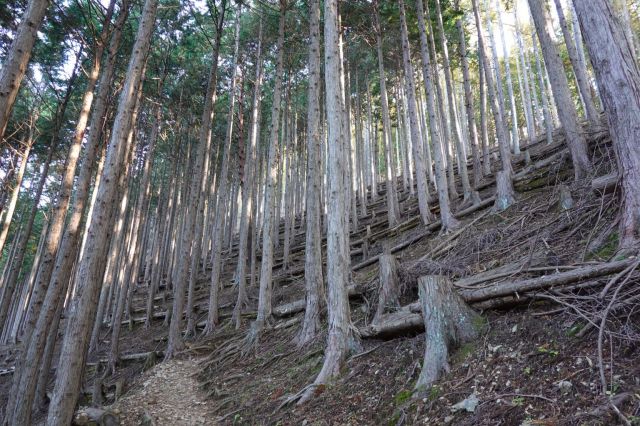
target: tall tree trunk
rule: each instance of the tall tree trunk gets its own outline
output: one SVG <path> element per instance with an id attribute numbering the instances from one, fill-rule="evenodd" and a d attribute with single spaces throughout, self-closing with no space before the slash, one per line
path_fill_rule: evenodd
<path id="1" fill-rule="evenodd" d="M 379 13 L 376 7 L 374 14 L 377 48 L 378 63 L 380 83 L 380 98 L 383 127 L 383 140 L 386 168 L 386 187 L 387 207 L 388 225 L 390 228 L 395 226 L 400 219 L 400 214 L 396 189 L 396 173 L 392 158 L 392 146 L 391 125 L 387 95 L 385 70 L 384 67 L 384 58 L 382 48 L 382 38 L 381 29 L 379 21 Z"/>
<path id="2" fill-rule="evenodd" d="M 586 68 L 579 60 L 577 50 L 570 33 L 565 17 L 560 0 L 554 0 L 560 24 L 568 54 L 570 59 L 581 98 L 585 109 L 585 113 L 588 120 L 594 123 L 598 123 L 600 114 L 597 110 L 590 90 Z"/>
<path id="3" fill-rule="evenodd" d="M 498 21 L 501 41 L 505 66 L 505 70 L 507 87 L 510 104 L 511 126 L 511 137 L 513 153 L 517 155 L 520 154 L 520 144 L 518 130 L 518 122 L 517 111 L 512 81 L 510 59 L 510 53 L 507 48 L 504 27 L 504 19 L 501 6 L 499 0 L 495 0 L 495 6 L 498 13 Z"/>
<path id="4" fill-rule="evenodd" d="M 158 0 L 146 0 L 142 13 L 138 30 L 120 99 L 103 172 L 103 181 L 99 188 L 91 219 L 93 232 L 88 235 L 84 252 L 78 264 L 77 280 L 84 285 L 79 289 L 70 312 L 67 328 L 61 350 L 56 382 L 48 415 L 47 424 L 70 424 L 75 404 L 80 390 L 80 379 L 88 346 L 92 323 L 96 311 L 104 265 L 103 259 L 108 245 L 109 224 L 106 219 L 109 215 L 116 190 L 116 178 L 121 170 L 138 93 L 154 27 L 158 4 Z"/>
<path id="5" fill-rule="evenodd" d="M 37 33 L 40 27 L 49 4 L 49 0 L 30 0 L 27 6 L 0 71 L 0 140 L 4 140 L 4 133 L 6 129 L 16 97 L 20 88 L 22 80 L 26 72 L 33 46 L 37 38 Z"/>
<path id="6" fill-rule="evenodd" d="M 248 245 L 252 228 L 256 224 L 257 210 L 257 195 L 253 190 L 254 181 L 257 177 L 254 172 L 257 154 L 257 145 L 260 126 L 259 122 L 262 96 L 262 50 L 263 22 L 261 16 L 258 37 L 258 41 L 256 57 L 256 64 L 250 135 L 248 139 L 248 155 L 244 164 L 243 198 L 238 249 L 238 261 L 236 273 L 238 282 L 238 297 L 234 308 L 232 321 L 239 329 L 242 310 L 248 305 L 248 298 L 246 290 L 248 253 Z"/>
<path id="7" fill-rule="evenodd" d="M 510 149 L 503 117 L 496 98 L 497 94 L 494 83 L 490 60 L 486 50 L 487 48 L 484 37 L 477 0 L 472 0 L 472 3 L 478 36 L 478 50 L 484 70 L 484 74 L 487 85 L 487 89 L 490 106 L 493 114 L 496 133 L 498 140 L 502 169 L 500 173 L 502 177 L 501 182 L 497 190 L 495 207 L 499 210 L 503 210 L 514 202 L 514 193 L 512 185 L 512 176 L 511 153 Z"/>
<path id="8" fill-rule="evenodd" d="M 526 52 L 522 38 L 517 9 L 514 10 L 515 30 L 516 41 L 519 53 L 516 63 L 522 71 L 522 82 L 520 85 L 521 93 L 525 93 L 522 96 L 523 106 L 527 128 L 527 136 L 529 140 L 529 144 L 537 140 L 536 127 L 532 106 L 532 98 L 529 73 L 529 63 L 525 56 Z"/>
<path id="9" fill-rule="evenodd" d="M 553 140 L 552 134 L 553 130 L 553 119 L 551 113 L 551 107 L 548 95 L 546 90 L 544 69 L 540 60 L 538 49 L 538 43 L 537 38 L 533 35 L 533 49 L 536 65 L 538 81 L 538 86 L 540 91 L 542 103 L 542 112 L 544 121 L 546 138 L 547 144 L 551 144 Z M 535 84 L 534 86 L 534 94 L 535 92 Z"/>
<path id="10" fill-rule="evenodd" d="M 449 189 L 448 194 L 451 200 L 455 200 L 458 196 L 455 180 L 453 162 L 453 158 L 451 150 L 452 146 L 450 142 L 452 138 L 451 134 L 450 123 L 445 112 L 445 103 L 440 83 L 440 77 L 438 69 L 436 47 L 434 32 L 431 25 L 429 2 L 425 2 L 421 13 L 426 15 L 430 19 L 424 20 L 426 32 L 429 37 L 428 48 L 430 52 L 431 76 L 432 84 L 435 89 L 435 104 L 437 108 L 438 118 L 438 124 L 441 134 L 441 143 L 443 155 L 443 161 L 446 171 L 445 175 Z M 421 27 L 420 20 L 419 27 Z"/>
<path id="11" fill-rule="evenodd" d="M 226 137 L 224 142 L 222 164 L 218 174 L 219 183 L 217 192 L 218 198 L 216 208 L 214 232 L 212 244 L 213 244 L 212 271 L 210 285 L 210 294 L 207 320 L 204 332 L 207 334 L 213 332 L 218 323 L 218 293 L 221 286 L 220 279 L 222 268 L 222 251 L 223 223 L 228 201 L 228 175 L 231 145 L 233 140 L 233 130 L 235 105 L 237 93 L 237 85 L 240 78 L 238 74 L 238 60 L 240 29 L 240 24 L 242 4 L 239 3 L 236 17 L 234 54 L 232 64 L 233 71 L 230 92 L 230 103 L 227 121 Z M 229 232 L 233 232 L 233 217 L 231 217 L 228 226 Z M 232 204 L 236 200 L 231 200 Z"/>
<path id="12" fill-rule="evenodd" d="M 428 189 L 427 176 L 424 164 L 424 150 L 422 146 L 422 137 L 420 133 L 415 94 L 416 90 L 414 78 L 414 72 L 411 60 L 407 26 L 405 12 L 404 0 L 399 0 L 402 45 L 405 80 L 405 91 L 407 99 L 409 120 L 410 122 L 411 142 L 413 150 L 413 157 L 416 171 L 419 208 L 423 224 L 427 224 L 433 221 L 433 217 L 430 210 L 429 203 L 430 194 Z M 404 173 L 410 173 L 407 169 Z"/>
<path id="13" fill-rule="evenodd" d="M 34 142 L 35 124 L 33 119 L 27 137 L 20 142 L 23 147 L 19 168 L 15 178 L 15 180 L 5 215 L 3 219 L 2 228 L 0 232 L 0 252 L 3 250 L 6 242 L 10 227 L 16 207 L 22 183 L 28 162 L 30 152 Z"/>
<path id="14" fill-rule="evenodd" d="M 562 127 L 573 161 L 575 179 L 579 180 L 587 176 L 593 169 L 588 153 L 586 141 L 582 132 L 571 96 L 565 71 L 554 41 L 547 27 L 547 18 L 542 0 L 528 0 L 531 13 L 542 50 L 551 85 Z"/>
<path id="15" fill-rule="evenodd" d="M 142 171 L 142 176 L 139 188 L 138 202 L 136 204 L 132 219 L 134 221 L 131 230 L 131 238 L 128 244 L 125 260 L 127 263 L 123 278 L 124 284 L 121 288 L 125 290 L 128 286 L 132 289 L 136 286 L 138 279 L 137 266 L 142 255 L 140 247 L 144 229 L 143 225 L 146 221 L 151 195 L 151 175 L 153 168 L 158 135 L 160 130 L 162 114 L 160 106 L 156 104 L 153 122 L 148 144 L 146 157 Z M 114 375 L 119 356 L 119 345 L 121 325 L 125 299 L 123 294 L 120 298 L 116 313 L 112 320 L 111 346 L 108 361 L 108 366 Z M 162 83 L 159 89 L 159 94 L 161 94 Z"/>
<path id="16" fill-rule="evenodd" d="M 447 43 L 447 37 L 444 30 L 440 0 L 436 0 L 436 14 L 440 45 L 442 52 L 443 67 L 447 96 L 447 102 L 449 110 L 449 118 L 456 150 L 458 157 L 459 174 L 463 188 L 463 201 L 469 200 L 472 191 L 468 176 L 468 172 L 466 166 L 467 163 L 463 148 L 464 142 L 460 128 L 457 112 L 451 73 Z"/>
<path id="17" fill-rule="evenodd" d="M 424 9 L 422 0 L 416 0 L 416 4 L 421 48 L 422 66 L 427 102 L 427 109 L 430 123 L 429 127 L 435 160 L 435 164 L 436 184 L 438 196 L 442 226 L 443 230 L 452 230 L 459 226 L 458 222 L 451 213 L 448 188 L 444 159 L 443 143 L 439 131 L 439 122 L 436 113 L 434 89 L 431 60 L 426 32 L 424 13 Z"/>
<path id="18" fill-rule="evenodd" d="M 59 138 L 56 134 L 52 139 L 49 148 L 47 156 L 42 168 L 40 177 L 36 191 L 34 195 L 34 202 L 25 228 L 25 232 L 21 235 L 21 239 L 18 245 L 16 255 L 11 257 L 13 262 L 8 275 L 3 281 L 3 287 L 2 297 L 0 303 L 0 325 L 6 324 L 7 316 L 10 304 L 12 301 L 24 258 L 26 253 L 30 235 L 39 209 L 39 202 L 48 176 L 53 154 Z M 42 236 L 46 237 L 46 233 Z"/>
<path id="19" fill-rule="evenodd" d="M 640 138 L 640 72 L 634 59 L 632 42 L 616 20 L 615 11 L 607 0 L 593 0 L 589 2 L 574 1 L 575 7 L 596 76 L 609 126 L 617 155 L 619 170 L 622 177 L 623 199 L 622 217 L 620 223 L 620 248 L 631 248 L 637 245 L 640 232 L 640 153 L 637 148 L 637 142 Z"/>
<path id="20" fill-rule="evenodd" d="M 305 271 L 305 297 L 306 301 L 305 314 L 301 330 L 297 337 L 297 344 L 301 346 L 309 342 L 316 336 L 320 329 L 320 310 L 324 297 L 321 243 L 322 245 L 321 222 L 321 205 L 320 192 L 322 173 L 320 157 L 322 148 L 322 141 L 320 133 L 320 90 L 321 82 L 320 78 L 321 68 L 320 41 L 320 0 L 310 0 L 309 5 L 309 32 L 310 36 L 309 53 L 309 69 L 307 127 L 307 180 L 306 205 Z"/>
<path id="21" fill-rule="evenodd" d="M 327 113 L 329 141 L 328 146 L 329 186 L 328 190 L 329 198 L 327 244 L 328 314 L 329 331 L 323 366 L 313 384 L 304 394 L 299 402 L 303 402 L 314 396 L 316 388 L 338 375 L 345 362 L 352 336 L 351 331 L 349 302 L 347 292 L 347 286 L 349 274 L 349 258 L 348 227 L 343 214 L 345 207 L 345 194 L 348 189 L 344 187 L 345 159 L 343 149 L 344 129 L 344 106 L 339 84 L 340 62 L 339 50 L 338 5 L 337 0 L 325 0 L 324 16 L 326 109 Z"/>
<path id="22" fill-rule="evenodd" d="M 483 174 L 480 159 L 480 154 L 478 148 L 478 138 L 475 120 L 474 101 L 471 87 L 466 46 L 466 37 L 463 23 L 464 14 L 457 20 L 456 25 L 459 36 L 459 52 L 463 78 L 464 92 L 464 102 L 467 120 L 467 127 L 468 139 L 472 149 L 473 165 L 473 179 L 474 187 L 478 186 Z M 455 7 L 459 12 L 459 0 L 456 0 Z M 480 74 L 483 72 L 480 68 Z"/>
<path id="23" fill-rule="evenodd" d="M 184 227 L 177 252 L 179 256 L 177 266 L 174 270 L 176 274 L 174 282 L 174 299 L 172 304 L 170 325 L 167 348 L 164 359 L 169 359 L 184 348 L 184 344 L 182 336 L 182 321 L 186 284 L 188 280 L 192 244 L 199 244 L 199 240 L 194 239 L 197 211 L 199 207 L 199 200 L 204 197 L 207 185 L 205 165 L 211 150 L 211 129 L 217 92 L 216 90 L 217 80 L 218 57 L 226 7 L 226 0 L 222 0 L 218 14 L 216 36 L 212 57 L 213 61 L 208 78 L 207 90 L 204 103 L 198 144 L 198 150 L 195 157 L 195 165 L 190 186 L 188 206 L 192 207 L 184 218 Z M 191 271 L 192 274 L 198 271 Z"/>
<path id="24" fill-rule="evenodd" d="M 478 54 L 479 93 L 480 117 L 480 131 L 482 144 L 483 170 L 485 175 L 491 175 L 491 162 L 489 148 L 489 136 L 487 115 L 486 108 L 486 89 L 484 69 L 483 55 L 479 53 Z"/>
<path id="25" fill-rule="evenodd" d="M 279 212 L 275 210 L 276 202 L 275 198 L 277 193 L 275 186 L 277 179 L 279 161 L 278 142 L 279 137 L 283 74 L 284 70 L 284 42 L 285 20 L 287 0 L 280 0 L 280 7 L 278 37 L 276 44 L 276 70 L 271 115 L 270 138 L 268 148 L 268 161 L 264 186 L 264 196 L 262 212 L 263 216 L 262 227 L 262 255 L 257 316 L 247 337 L 247 346 L 253 346 L 257 343 L 272 315 L 272 275 L 274 251 L 273 243 L 274 223 L 278 223 Z"/>

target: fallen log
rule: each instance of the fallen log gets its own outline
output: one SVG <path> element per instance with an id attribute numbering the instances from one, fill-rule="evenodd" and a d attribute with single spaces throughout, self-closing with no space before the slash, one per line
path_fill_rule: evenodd
<path id="1" fill-rule="evenodd" d="M 591 185 L 592 190 L 597 194 L 606 194 L 614 192 L 619 185 L 620 178 L 619 173 L 615 172 L 613 173 L 598 177 L 593 179 Z"/>
<path id="2" fill-rule="evenodd" d="M 460 297 L 473 308 L 479 310 L 494 309 L 526 303 L 541 297 L 539 291 L 548 289 L 554 286 L 562 286 L 561 290 L 573 290 L 599 285 L 593 279 L 620 272 L 637 260 L 635 258 L 621 261 L 578 268 L 556 274 L 508 283 L 500 283 L 479 289 L 469 290 L 459 290 Z M 365 338 L 387 338 L 410 333 L 418 333 L 424 331 L 424 324 L 417 318 L 421 316 L 421 303 L 417 301 L 400 308 L 397 312 L 383 315 L 379 323 L 360 328 L 361 336 Z M 500 277 L 503 273 L 498 273 L 484 276 L 490 278 Z M 471 282 L 467 279 L 457 281 L 453 286 L 462 281 Z M 587 279 L 591 280 L 584 283 L 575 283 Z M 514 265 L 507 265 L 512 269 Z M 540 270 L 544 268 L 531 268 Z M 483 297 L 478 296 L 483 293 Z"/>
<path id="3" fill-rule="evenodd" d="M 79 410 L 75 415 L 73 420 L 73 424 L 82 426 L 86 425 L 109 426 L 116 426 L 120 424 L 120 421 L 117 415 L 113 412 L 108 410 L 92 407 L 86 407 Z"/>
<path id="4" fill-rule="evenodd" d="M 484 301 L 484 300 L 537 290 L 547 289 L 556 285 L 569 284 L 579 281 L 606 275 L 622 271 L 637 260 L 634 258 L 629 259 L 579 268 L 570 271 L 519 281 L 508 283 L 503 283 L 479 289 L 471 290 L 462 290 L 461 295 L 469 303 Z"/>
<path id="5" fill-rule="evenodd" d="M 146 352 L 127 354 L 120 355 L 118 359 L 119 362 L 124 362 L 145 361 L 152 358 L 158 359 L 164 356 L 164 351 L 149 351 L 151 352 Z M 96 362 L 87 362 L 86 365 L 89 366 L 96 366 L 100 364 L 106 364 L 110 361 L 104 357 Z"/>
<path id="6" fill-rule="evenodd" d="M 360 336 L 364 338 L 372 338 L 370 337 L 381 338 L 396 337 L 399 335 L 414 332 L 418 333 L 424 331 L 424 323 L 422 314 L 418 313 L 414 313 L 407 310 L 400 310 L 400 311 L 388 314 L 381 315 L 379 322 L 368 325 L 359 329 Z"/>
<path id="7" fill-rule="evenodd" d="M 305 303 L 305 299 L 298 299 L 298 300 L 277 306 L 272 310 L 272 314 L 277 317 L 285 317 L 293 315 L 304 310 L 306 305 Z M 363 289 L 356 284 L 348 286 L 347 290 L 349 297 L 361 295 L 363 293 Z"/>
<path id="8" fill-rule="evenodd" d="M 424 232 L 410 238 L 402 243 L 395 246 L 390 249 L 390 253 L 393 254 L 402 250 L 420 240 L 434 231 L 440 228 L 441 224 L 440 220 L 426 226 Z M 475 205 L 456 213 L 454 217 L 460 218 L 489 206 L 495 201 L 495 196 L 492 196 Z M 377 255 L 357 264 L 352 267 L 352 271 L 356 271 L 362 269 L 379 261 L 380 255 Z"/>

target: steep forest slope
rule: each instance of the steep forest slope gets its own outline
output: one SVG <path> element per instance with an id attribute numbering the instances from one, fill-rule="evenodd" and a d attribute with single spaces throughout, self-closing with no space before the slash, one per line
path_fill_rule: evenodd
<path id="1" fill-rule="evenodd" d="M 91 358 L 85 381 L 87 404 L 96 396 L 96 385 L 104 394 L 106 409 L 118 414 L 126 425 L 155 421 L 159 424 L 554 424 L 614 424 L 617 416 L 601 392 L 601 372 L 613 402 L 627 414 L 638 408 L 637 317 L 633 303 L 638 278 L 635 259 L 615 255 L 619 189 L 571 184 L 572 170 L 561 135 L 553 145 L 542 142 L 523 148 L 529 153 L 515 159 L 517 202 L 504 212 L 492 211 L 494 186 L 490 175 L 481 183 L 480 202 L 458 211 L 456 217 L 464 224 L 455 232 L 441 233 L 437 223 L 427 228 L 419 225 L 417 200 L 399 190 L 403 222 L 388 229 L 383 203 L 369 203 L 369 217 L 361 217 L 359 231 L 352 233 L 352 319 L 361 336 L 360 346 L 351 353 L 340 379 L 316 390 L 314 401 L 297 407 L 295 398 L 314 378 L 322 362 L 325 333 L 303 348 L 296 347 L 295 340 L 303 314 L 304 238 L 298 233 L 292 247 L 292 257 L 286 270 L 281 263 L 281 251 L 276 252 L 274 275 L 274 312 L 276 320 L 254 349 L 243 344 L 257 301 L 257 288 L 248 287 L 251 304 L 244 313 L 241 328 L 236 330 L 231 315 L 235 297 L 232 282 L 236 251 L 225 253 L 224 287 L 221 297 L 221 325 L 213 335 L 191 341 L 179 360 L 152 366 L 161 358 L 167 331 L 161 314 L 145 329 L 145 290 L 142 282 L 136 292 L 133 322 L 122 338 L 123 356 L 117 374 L 100 381 L 109 346 L 108 335 Z M 425 337 L 418 301 L 417 277 L 435 274 L 449 276 L 455 288 L 481 315 L 479 338 L 458 347 L 449 355 L 449 371 L 429 389 L 414 390 L 424 357 Z M 396 263 L 397 302 L 387 305 L 382 320 L 372 323 L 381 295 L 379 257 L 390 252 Z M 588 131 L 590 153 L 601 177 L 611 172 L 611 147 L 607 133 L 598 126 Z M 202 286 L 199 322 L 206 317 L 208 275 L 197 280 Z M 156 298 L 159 306 L 171 307 L 171 296 L 160 292 Z M 622 263 L 618 269 L 596 272 L 607 261 Z M 600 350 L 598 328 L 605 316 L 605 338 Z M 565 276 L 551 283 L 543 279 Z"/>
<path id="2" fill-rule="evenodd" d="M 640 6 L 632 0 L 9 0 L 0 2 L 0 426 L 285 424 L 640 425 L 640 302 Z"/>

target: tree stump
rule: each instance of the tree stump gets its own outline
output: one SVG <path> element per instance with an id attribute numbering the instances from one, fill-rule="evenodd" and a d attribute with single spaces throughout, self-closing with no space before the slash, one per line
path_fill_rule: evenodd
<path id="1" fill-rule="evenodd" d="M 515 202 L 515 195 L 512 182 L 511 177 L 507 172 L 503 171 L 498 171 L 496 177 L 497 192 L 496 193 L 496 200 L 494 206 L 494 210 L 499 212 L 505 210 Z"/>
<path id="2" fill-rule="evenodd" d="M 416 385 L 418 391 L 428 388 L 439 379 L 442 373 L 450 371 L 447 358 L 450 350 L 474 339 L 478 336 L 479 315 L 469 307 L 453 289 L 451 281 L 445 276 L 439 275 L 428 275 L 419 278 L 418 282 L 420 303 L 425 327 L 425 337 L 426 341 L 423 367 Z"/>
<path id="3" fill-rule="evenodd" d="M 574 207 L 575 203 L 570 190 L 567 185 L 562 184 L 559 188 L 559 192 L 560 208 L 564 211 L 572 209 Z"/>
<path id="4" fill-rule="evenodd" d="M 372 323 L 376 324 L 379 323 L 383 315 L 388 308 L 394 308 L 399 306 L 398 271 L 398 265 L 394 256 L 388 253 L 384 253 L 379 260 L 379 272 L 380 288 L 377 308 Z"/>
<path id="5" fill-rule="evenodd" d="M 368 258 L 369 256 L 369 241 L 371 237 L 372 234 L 370 225 L 366 225 L 366 233 L 364 237 L 363 236 L 362 252 L 363 260 Z"/>

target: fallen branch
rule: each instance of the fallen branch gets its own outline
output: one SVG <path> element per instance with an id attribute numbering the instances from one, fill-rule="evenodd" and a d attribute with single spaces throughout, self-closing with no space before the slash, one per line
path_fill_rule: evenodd
<path id="1" fill-rule="evenodd" d="M 624 260 L 579 268 L 569 271 L 546 276 L 508 283 L 503 283 L 496 285 L 475 290 L 464 290 L 460 293 L 466 301 L 471 303 L 530 291 L 545 289 L 558 285 L 568 284 L 583 280 L 619 272 L 623 270 L 636 261 L 635 259 L 628 259 Z"/>

